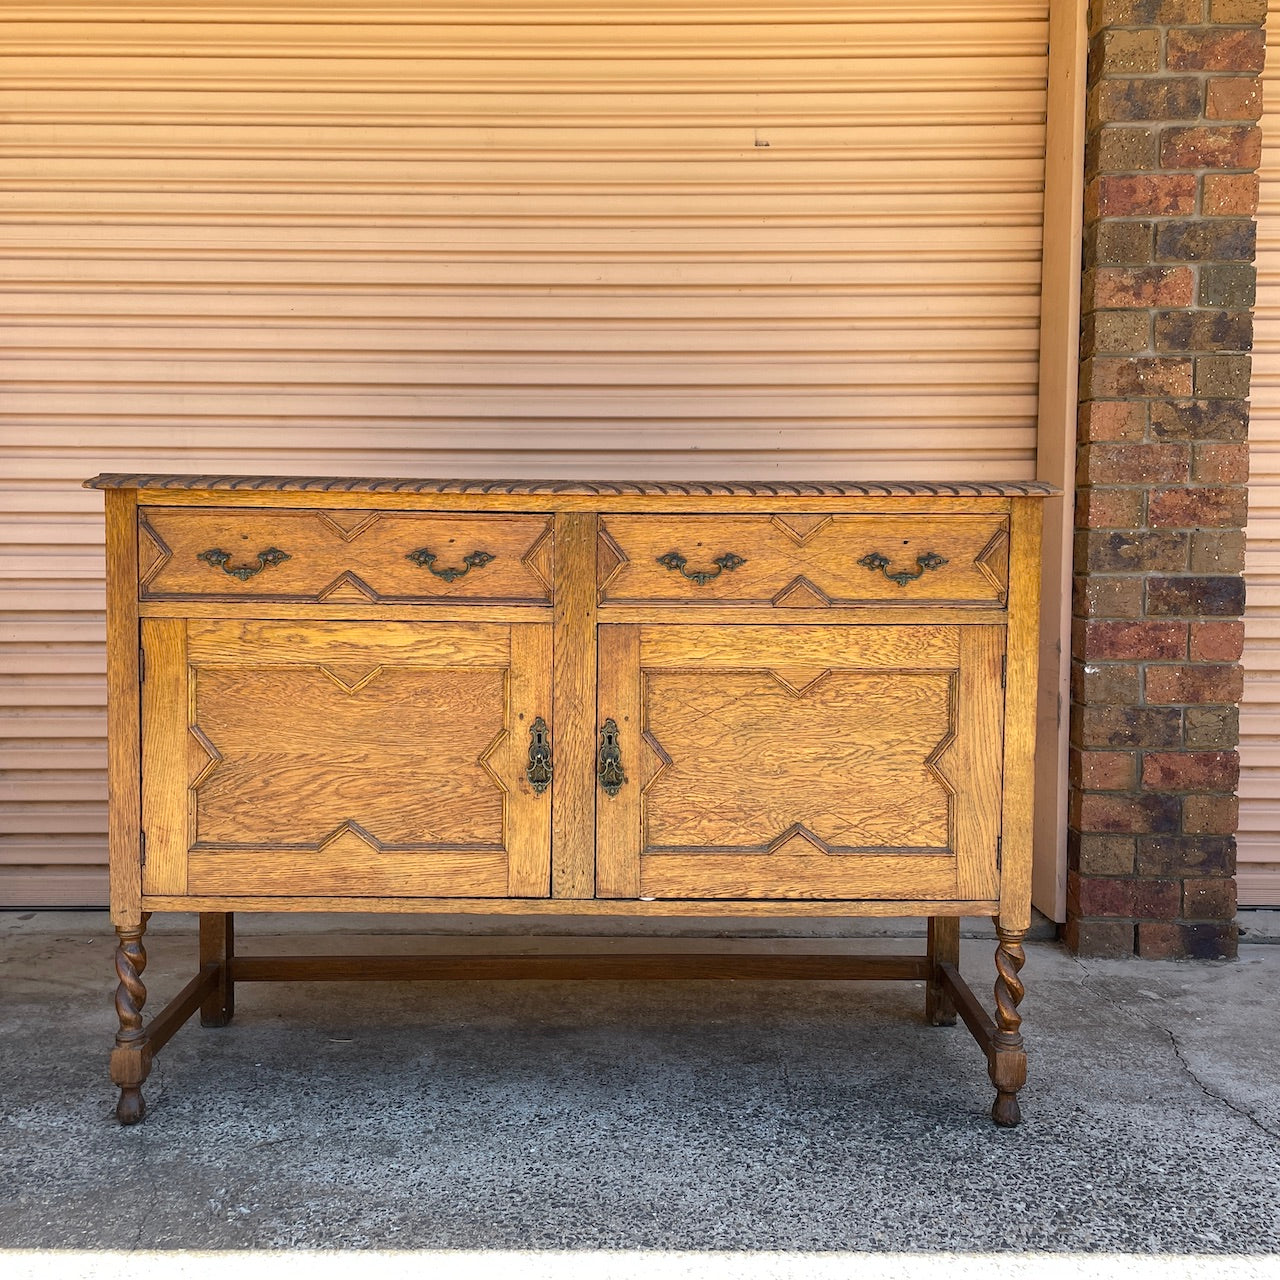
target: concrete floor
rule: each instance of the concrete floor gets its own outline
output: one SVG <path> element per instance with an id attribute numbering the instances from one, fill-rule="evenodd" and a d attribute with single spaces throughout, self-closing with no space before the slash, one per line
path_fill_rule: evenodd
<path id="1" fill-rule="evenodd" d="M 222 1030 L 185 1027 L 160 1056 L 147 1089 L 151 1116 L 139 1128 L 118 1128 L 104 1065 L 113 1030 L 110 928 L 100 913 L 0 914 L 0 1248 L 77 1250 L 378 1249 L 497 1250 L 726 1251 L 741 1256 L 934 1253 L 1177 1256 L 1274 1276 L 1280 1258 L 1280 945 L 1252 944 L 1233 965 L 1076 961 L 1049 940 L 1029 946 L 1023 1011 L 1032 1064 L 1019 1130 L 993 1128 L 984 1061 L 965 1030 L 926 1027 L 917 984 L 655 983 L 486 983 L 242 986 L 236 1022 Z M 155 918 L 147 974 L 153 1012 L 191 974 L 194 962 L 189 920 Z M 242 949 L 289 949 L 311 943 L 270 920 L 244 923 Z M 989 992 L 991 944 L 967 939 L 963 966 L 976 988 Z M 349 932 L 311 949 L 371 950 L 371 940 Z M 858 949 L 915 950 L 916 940 L 878 937 Z"/>

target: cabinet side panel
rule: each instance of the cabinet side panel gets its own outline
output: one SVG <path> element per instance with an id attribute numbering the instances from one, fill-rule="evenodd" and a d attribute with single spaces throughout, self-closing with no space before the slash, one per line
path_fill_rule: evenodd
<path id="1" fill-rule="evenodd" d="M 1039 638 L 1041 507 L 1035 500 L 1017 499 L 1012 501 L 1009 618 L 1008 624 L 1000 920 L 1007 929 L 1029 928 L 1035 771 L 1036 721 L 1036 693 Z"/>
<path id="2" fill-rule="evenodd" d="M 144 776 L 142 819 L 146 842 L 146 858 L 141 879 L 146 894 L 181 894 L 187 891 L 187 862 L 192 839 L 188 737 L 190 689 L 189 685 L 185 621 L 174 619 L 146 619 L 142 624 L 142 642 L 146 659 L 146 677 L 142 686 L 142 755 Z"/>
<path id="3" fill-rule="evenodd" d="M 551 628 L 541 624 L 524 624 L 511 627 L 511 661 L 506 714 L 511 749 L 510 763 L 502 775 L 507 791 L 503 832 L 508 853 L 508 894 L 513 897 L 546 897 L 550 891 L 551 814 L 561 776 L 554 769 L 554 749 L 557 738 L 557 724 L 550 724 L 553 749 L 553 780 L 550 790 L 538 795 L 526 777 L 530 727 L 537 717 L 551 718 Z"/>
<path id="4" fill-rule="evenodd" d="M 139 639 L 137 572 L 136 491 L 106 491 L 105 496 L 107 582 L 108 812 L 111 917 L 114 924 L 131 924 L 139 921 L 141 909 Z"/>
<path id="5" fill-rule="evenodd" d="M 594 717 L 595 713 L 596 519 L 594 513 L 559 513 L 555 519 L 553 678 L 554 684 L 554 719 L 557 729 L 554 766 L 557 779 L 553 809 L 552 892 L 556 898 L 592 898 L 594 891 L 595 836 Z"/>
<path id="6" fill-rule="evenodd" d="M 599 627 L 599 682 L 598 723 L 612 718 L 618 726 L 618 742 L 625 779 L 615 795 L 609 796 L 597 785 L 597 848 L 596 893 L 601 898 L 636 898 L 640 892 L 640 855 L 643 785 L 642 762 L 646 749 L 642 739 L 643 725 L 640 684 L 640 627 L 612 625 Z"/>

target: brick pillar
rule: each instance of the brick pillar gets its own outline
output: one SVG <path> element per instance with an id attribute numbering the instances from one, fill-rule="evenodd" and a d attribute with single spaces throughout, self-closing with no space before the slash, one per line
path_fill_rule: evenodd
<path id="1" fill-rule="evenodd" d="M 1067 943 L 1082 954 L 1215 957 L 1235 955 L 1234 894 L 1238 712 L 1242 683 L 1243 545 L 1257 179 L 1266 0 L 1093 0 L 1090 9 L 1081 387 L 1072 651 L 1071 780 Z"/>

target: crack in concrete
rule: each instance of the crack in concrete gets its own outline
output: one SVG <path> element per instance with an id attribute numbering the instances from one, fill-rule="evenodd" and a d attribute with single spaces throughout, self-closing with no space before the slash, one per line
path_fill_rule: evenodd
<path id="1" fill-rule="evenodd" d="M 1080 970 L 1082 975 L 1080 985 L 1082 989 L 1118 1011 L 1126 1013 L 1151 1029 L 1162 1033 L 1168 1037 L 1176 1060 L 1184 1072 L 1206 1097 L 1223 1105 L 1249 1123 L 1274 1141 L 1280 1142 L 1280 1133 L 1271 1128 L 1250 1111 L 1238 1105 L 1225 1096 L 1209 1088 L 1192 1067 L 1175 1034 L 1170 1028 L 1145 1016 L 1142 1011 L 1119 1002 L 1092 984 L 1090 980 L 1093 976 L 1077 955 L 1068 956 Z"/>
<path id="2" fill-rule="evenodd" d="M 1280 1132 L 1272 1129 L 1251 1112 L 1239 1106 L 1223 1095 L 1211 1089 L 1200 1077 L 1194 1069 L 1185 1055 L 1176 1035 L 1171 1029 L 1152 1023 L 1168 1036 L 1176 1058 L 1192 1081 L 1198 1086 L 1205 1096 L 1222 1104 L 1249 1122 L 1260 1131 L 1275 1141 L 1280 1143 Z"/>

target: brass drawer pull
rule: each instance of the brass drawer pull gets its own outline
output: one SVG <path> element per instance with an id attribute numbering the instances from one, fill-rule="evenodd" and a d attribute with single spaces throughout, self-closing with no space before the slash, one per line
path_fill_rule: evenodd
<path id="1" fill-rule="evenodd" d="M 207 550 L 198 554 L 196 558 L 216 568 L 222 568 L 227 575 L 232 576 L 243 582 L 254 576 L 266 568 L 277 565 L 291 558 L 288 554 L 274 546 L 258 553 L 256 565 L 230 566 L 231 554 L 217 548 Z"/>
<path id="2" fill-rule="evenodd" d="M 917 571 L 913 573 L 908 571 L 889 572 L 890 559 L 877 552 L 872 552 L 860 559 L 858 563 L 873 572 L 878 571 L 882 572 L 885 578 L 895 583 L 901 587 L 921 577 L 926 571 L 935 570 L 949 562 L 932 551 L 916 558 Z"/>
<path id="3" fill-rule="evenodd" d="M 449 567 L 438 570 L 435 566 L 437 555 L 425 547 L 408 554 L 406 558 L 420 567 L 428 568 L 431 573 L 448 583 L 463 577 L 474 568 L 482 568 L 497 557 L 483 550 L 476 550 L 463 557 L 463 568 Z"/>
<path id="4" fill-rule="evenodd" d="M 552 758 L 547 726 L 543 718 L 538 716 L 530 727 L 531 740 L 527 773 L 528 780 L 536 793 L 541 794 L 546 791 L 552 780 Z"/>
<path id="5" fill-rule="evenodd" d="M 732 572 L 746 563 L 746 559 L 730 551 L 716 558 L 711 562 L 717 567 L 713 570 L 688 571 L 686 567 L 688 562 L 684 556 L 673 550 L 657 558 L 657 562 L 671 571 L 678 571 L 684 577 L 699 586 L 705 585 L 725 571 Z"/>
<path id="6" fill-rule="evenodd" d="M 617 741 L 618 727 L 614 719 L 608 718 L 600 730 L 601 742 L 598 753 L 598 764 L 597 775 L 601 786 L 609 797 L 616 796 L 626 779 L 621 760 L 620 748 Z"/>

